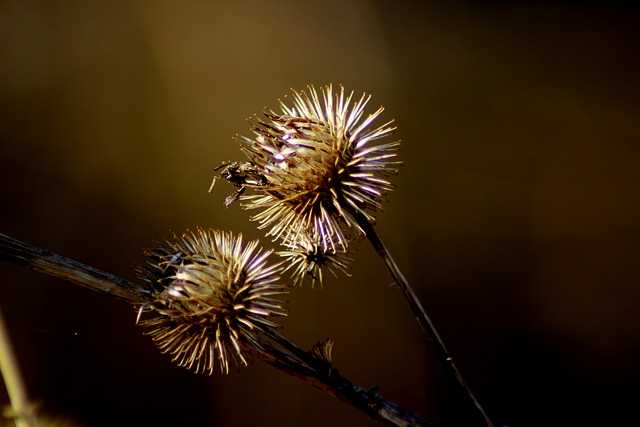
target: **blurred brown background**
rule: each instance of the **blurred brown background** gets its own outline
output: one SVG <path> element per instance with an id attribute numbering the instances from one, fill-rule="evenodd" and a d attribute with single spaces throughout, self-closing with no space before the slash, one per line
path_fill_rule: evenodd
<path id="1" fill-rule="evenodd" d="M 405 164 L 377 228 L 419 294 L 469 384 L 497 423 L 515 426 L 564 425 L 613 425 L 636 419 L 640 374 L 639 201 L 640 165 L 639 10 L 614 3 L 555 2 L 261 1 L 77 1 L 3 1 L 0 5 L 0 231 L 132 280 L 131 266 L 142 261 L 141 249 L 176 232 L 199 226 L 236 230 L 252 238 L 262 236 L 237 205 L 225 211 L 222 201 L 232 188 L 223 184 L 207 195 L 214 168 L 224 161 L 243 158 L 231 138 L 237 133 L 249 134 L 244 119 L 296 88 L 333 82 L 373 96 L 369 110 L 385 105 L 385 119 L 396 118 Z M 230 376 L 199 376 L 171 364 L 134 325 L 135 314 L 128 305 L 5 263 L 0 266 L 0 300 L 33 398 L 40 400 L 48 413 L 64 415 L 86 426 L 328 426 L 370 426 L 377 425 L 349 407 L 259 362 Z M 367 243 L 361 242 L 351 280 L 329 280 L 324 289 L 294 288 L 284 333 L 304 348 L 329 335 L 335 339 L 334 360 L 341 372 L 363 386 L 379 385 L 383 396 L 445 426 L 472 425 L 451 391 L 397 290 Z"/>

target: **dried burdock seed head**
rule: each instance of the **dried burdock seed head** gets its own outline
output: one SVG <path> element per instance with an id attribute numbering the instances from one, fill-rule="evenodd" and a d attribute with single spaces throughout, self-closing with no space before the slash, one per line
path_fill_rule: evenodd
<path id="1" fill-rule="evenodd" d="M 286 315 L 281 302 L 276 298 L 285 293 L 284 287 L 279 284 L 282 263 L 268 265 L 268 257 L 272 252 L 259 249 L 257 240 L 243 245 L 242 236 L 226 232 L 199 229 L 194 233 L 185 234 L 158 248 L 145 251 L 151 262 L 137 269 L 138 276 L 150 283 L 154 293 L 154 301 L 141 306 L 139 324 L 143 326 L 161 351 L 172 355 L 175 362 L 195 371 L 212 373 L 217 359 L 221 372 L 228 373 L 231 361 L 241 365 L 247 365 L 246 346 L 260 347 L 257 339 L 259 332 L 279 327 L 270 317 Z"/>
<path id="2" fill-rule="evenodd" d="M 242 183 L 248 188 L 254 189 L 256 193 L 239 195 L 244 208 L 263 210 L 251 218 L 260 222 L 260 228 L 269 228 L 268 234 L 285 242 L 296 241 L 301 234 L 315 234 L 323 237 L 323 241 L 340 246 L 344 252 L 347 246 L 346 230 L 362 231 L 353 217 L 354 213 L 362 214 L 371 222 L 375 222 L 375 212 L 381 208 L 381 202 L 387 192 L 395 188 L 385 177 L 397 173 L 398 162 L 395 157 L 400 145 L 398 141 L 372 145 L 377 141 L 390 135 L 395 131 L 391 121 L 374 128 L 372 123 L 383 111 L 382 107 L 364 118 L 364 109 L 371 96 L 362 95 L 358 100 L 353 100 L 353 92 L 346 95 L 343 86 L 337 93 L 330 85 L 322 88 L 320 93 L 310 85 L 307 92 L 293 92 L 290 105 L 280 100 L 281 112 L 265 111 L 263 119 L 257 116 L 249 120 L 255 137 L 237 137 L 250 161 L 253 181 Z"/>
<path id="3" fill-rule="evenodd" d="M 295 285 L 301 285 L 305 279 L 311 278 L 312 288 L 317 280 L 322 287 L 323 281 L 323 270 L 329 271 L 334 277 L 338 277 L 337 271 L 339 271 L 350 277 L 348 272 L 352 259 L 346 255 L 348 254 L 340 249 L 335 249 L 335 245 L 328 245 L 321 237 L 312 237 L 300 234 L 296 241 L 284 241 L 282 245 L 288 249 L 276 253 L 286 260 L 287 266 L 283 271 L 291 271 L 291 277 Z"/>

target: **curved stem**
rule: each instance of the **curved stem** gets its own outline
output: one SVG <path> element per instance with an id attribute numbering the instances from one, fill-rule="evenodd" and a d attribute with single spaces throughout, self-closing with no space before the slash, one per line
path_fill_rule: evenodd
<path id="1" fill-rule="evenodd" d="M 434 346 L 435 353 L 447 376 L 456 385 L 458 389 L 471 403 L 477 411 L 487 427 L 492 427 L 493 424 L 478 401 L 475 397 L 458 370 L 444 343 L 439 335 L 421 303 L 389 252 L 372 225 L 362 213 L 353 213 L 358 225 L 364 232 L 366 236 L 386 265 L 391 275 L 395 280 L 408 303 L 414 316 L 425 334 Z"/>

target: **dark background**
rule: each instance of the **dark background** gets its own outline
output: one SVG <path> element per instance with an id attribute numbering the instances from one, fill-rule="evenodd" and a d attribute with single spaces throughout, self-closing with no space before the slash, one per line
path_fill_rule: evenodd
<path id="1" fill-rule="evenodd" d="M 568 425 L 629 425 L 637 421 L 640 345 L 639 182 L 640 145 L 639 10 L 614 3 L 552 2 L 262 1 L 77 1 L 3 1 L 0 6 L 0 231 L 132 280 L 132 265 L 143 262 L 142 249 L 175 233 L 199 226 L 234 230 L 252 238 L 262 236 L 237 205 L 226 211 L 221 202 L 232 189 L 224 184 L 207 194 L 215 166 L 242 157 L 231 137 L 248 133 L 245 119 L 295 88 L 332 83 L 373 95 L 369 110 L 385 105 L 384 119 L 396 118 L 404 165 L 377 228 L 420 297 L 470 386 L 496 422 L 513 426 Z M 171 364 L 136 327 L 133 308 L 81 288 L 3 263 L 0 267 L 0 301 L 33 399 L 42 401 L 44 411 L 90 426 L 176 425 L 193 426 L 376 426 L 357 411 L 260 362 L 229 376 L 200 376 Z M 359 244 L 352 279 L 328 280 L 323 289 L 293 288 L 284 333 L 304 348 L 328 336 L 335 338 L 334 360 L 341 372 L 363 386 L 378 385 L 383 396 L 445 426 L 471 425 L 462 404 L 455 399 L 399 292 L 366 241 Z"/>

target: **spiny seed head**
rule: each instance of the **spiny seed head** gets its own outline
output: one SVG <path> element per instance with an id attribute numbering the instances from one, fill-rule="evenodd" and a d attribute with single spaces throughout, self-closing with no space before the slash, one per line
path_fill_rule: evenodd
<path id="1" fill-rule="evenodd" d="M 305 235 L 301 235 L 294 241 L 287 241 L 283 243 L 287 250 L 277 252 L 277 254 L 285 259 L 287 266 L 284 271 L 292 270 L 291 277 L 293 280 L 294 284 L 302 284 L 305 279 L 310 278 L 312 288 L 317 280 L 322 287 L 323 281 L 323 270 L 329 271 L 336 278 L 339 271 L 350 277 L 348 270 L 353 259 L 348 257 L 346 253 L 339 249 L 333 249 L 328 245 L 318 237 L 313 238 Z"/>
<path id="2" fill-rule="evenodd" d="M 245 208 L 262 210 L 251 218 L 260 223 L 260 228 L 269 228 L 268 234 L 285 242 L 295 241 L 302 234 L 322 236 L 322 241 L 337 245 L 346 251 L 347 239 L 344 229 L 362 231 L 353 217 L 355 213 L 362 214 L 371 222 L 375 222 L 375 212 L 381 208 L 381 202 L 387 192 L 395 187 L 385 178 L 396 173 L 400 163 L 394 159 L 401 144 L 397 141 L 372 145 L 377 141 L 390 135 L 396 130 L 391 121 L 377 127 L 371 125 L 383 111 L 382 107 L 365 117 L 364 109 L 371 96 L 363 95 L 359 100 L 353 100 L 353 92 L 346 95 L 343 86 L 337 93 L 330 85 L 322 88 L 320 93 L 311 85 L 307 91 L 293 92 L 290 105 L 280 100 L 281 113 L 266 109 L 263 117 L 254 117 L 250 121 L 254 138 L 238 137 L 243 150 L 249 157 L 251 166 L 264 180 L 244 183 L 246 187 L 255 189 L 255 193 L 238 195 Z"/>
<path id="3" fill-rule="evenodd" d="M 138 276 L 150 283 L 154 297 L 153 301 L 142 306 L 140 313 L 154 313 L 138 323 L 143 326 L 161 351 L 172 355 L 174 361 L 180 365 L 196 371 L 212 373 L 217 360 L 222 373 L 229 373 L 230 360 L 239 365 L 247 365 L 244 346 L 260 347 L 257 339 L 258 332 L 279 327 L 269 317 L 286 315 L 280 301 L 275 298 L 286 292 L 279 282 L 282 263 L 267 265 L 267 259 L 272 251 L 263 251 L 255 240 L 243 245 L 242 235 L 235 236 L 230 232 L 199 229 L 195 232 L 184 234 L 163 246 L 145 252 L 151 260 L 148 264 L 137 269 Z"/>

